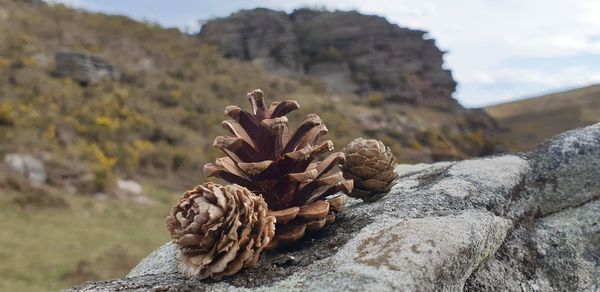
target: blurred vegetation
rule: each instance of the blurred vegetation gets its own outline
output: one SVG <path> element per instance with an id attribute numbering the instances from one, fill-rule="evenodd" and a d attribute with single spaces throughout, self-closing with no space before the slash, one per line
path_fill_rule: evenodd
<path id="1" fill-rule="evenodd" d="M 360 115 L 380 116 L 386 100 L 376 91 L 358 103 L 353 96 L 336 97 L 326 96 L 324 84 L 307 76 L 298 81 L 267 72 L 252 64 L 223 58 L 216 47 L 201 44 L 196 37 L 183 34 L 176 29 L 164 29 L 152 23 L 140 23 L 125 17 L 90 13 L 74 10 L 61 5 L 32 5 L 19 1 L 0 0 L 2 9 L 9 12 L 0 21 L 0 139 L 7 142 L 0 144 L 0 155 L 13 152 L 25 152 L 44 157 L 52 173 L 61 173 L 50 178 L 57 187 L 69 185 L 84 193 L 110 192 L 116 177 L 153 177 L 160 186 L 180 189 L 191 186 L 201 180 L 203 164 L 220 155 L 211 145 L 215 136 L 225 134 L 220 124 L 225 106 L 233 103 L 248 109 L 245 93 L 255 88 L 263 88 L 269 101 L 292 98 L 299 100 L 303 109 L 290 115 L 292 126 L 310 111 L 322 116 L 330 131 L 328 138 L 334 140 L 339 149 L 356 136 L 374 136 L 356 117 Z M 116 67 L 122 76 L 119 82 L 108 81 L 85 86 L 68 78 L 54 76 L 54 54 L 62 51 L 82 52 L 100 56 Z M 328 28 L 317 22 L 298 27 L 302 46 L 327 48 L 324 52 L 307 50 L 307 62 L 342 58 L 334 46 Z M 376 133 L 376 137 L 390 142 L 390 146 L 402 161 L 419 161 L 411 155 L 402 155 L 406 149 L 427 153 L 430 147 L 438 147 L 428 141 L 417 141 L 418 130 L 404 133 Z M 427 129 L 446 124 L 448 115 L 412 107 L 404 111 L 399 104 L 397 112 L 407 112 L 407 119 Z M 460 141 L 466 134 L 454 133 L 457 147 L 465 149 L 471 147 L 470 142 Z M 467 149 L 471 156 L 480 152 Z M 465 137 L 477 143 L 477 137 Z"/>
<path id="2" fill-rule="evenodd" d="M 328 138 L 334 140 L 339 150 L 356 135 L 357 123 L 353 117 L 359 108 L 349 110 L 323 96 L 324 84 L 312 79 L 293 81 L 267 72 L 250 64 L 223 58 L 215 47 L 200 44 L 196 38 L 172 29 L 164 29 L 150 23 L 141 23 L 122 17 L 76 11 L 61 5 L 33 5 L 20 1 L 0 0 L 0 145 L 0 158 L 9 153 L 29 153 L 44 160 L 48 174 L 48 184 L 41 188 L 31 188 L 25 178 L 12 174 L 0 163 L 0 291 L 53 291 L 88 280 L 122 277 L 144 256 L 168 240 L 163 220 L 177 196 L 168 189 L 179 193 L 204 181 L 202 169 L 203 165 L 221 155 L 211 144 L 215 136 L 227 134 L 220 124 L 225 118 L 223 109 L 233 103 L 249 109 L 245 93 L 257 87 L 265 91 L 269 102 L 280 99 L 298 99 L 303 109 L 290 115 L 291 123 L 295 125 L 310 111 L 318 112 L 330 127 Z M 54 74 L 54 54 L 62 51 L 81 52 L 100 56 L 116 67 L 122 76 L 119 82 L 106 81 L 86 86 Z M 145 185 L 145 192 L 159 204 L 151 206 L 141 206 L 116 200 L 111 194 L 119 176 L 153 183 Z"/>
<path id="3" fill-rule="evenodd" d="M 352 135 L 349 131 L 338 131 L 337 126 L 353 129 L 354 120 L 334 107 L 322 110 L 321 106 L 329 102 L 317 93 L 323 90 L 318 82 L 306 80 L 299 82 L 272 75 L 253 65 L 223 58 L 215 47 L 200 45 L 195 37 L 182 35 L 178 30 L 160 28 L 152 24 L 136 22 L 124 17 L 81 12 L 62 6 L 32 6 L 5 0 L 1 0 L 2 6 L 11 12 L 0 28 L 0 139 L 11 142 L 0 144 L 0 153 L 25 152 L 44 154 L 49 164 L 65 173 L 75 174 L 79 190 L 92 193 L 110 191 L 116 177 L 155 177 L 166 186 L 181 188 L 181 184 L 189 187 L 201 180 L 203 164 L 217 156 L 218 152 L 211 147 L 215 136 L 225 134 L 219 123 L 225 118 L 222 110 L 232 102 L 248 109 L 245 93 L 257 87 L 265 91 L 269 100 L 296 98 L 304 108 L 295 117 L 296 122 L 311 109 L 330 118 L 324 118 L 341 143 L 348 142 Z M 106 82 L 84 86 L 68 78 L 60 78 L 53 75 L 55 53 L 63 50 L 89 53 L 103 57 L 121 71 L 122 77 L 119 82 Z"/>
<path id="4" fill-rule="evenodd" d="M 0 219 L 2 226 L 0 233 L 0 291 L 56 291 L 88 280 L 117 278 L 125 275 L 142 258 L 169 239 L 163 224 L 165 213 L 176 198 L 175 194 L 146 185 L 148 195 L 159 203 L 151 207 L 128 204 L 114 200 L 98 199 L 55 191 L 3 192 L 0 198 Z M 24 198 L 38 200 L 37 204 L 33 205 L 29 202 L 24 205 L 18 204 Z M 49 195 L 60 200 L 60 205 L 48 200 Z"/>
<path id="5" fill-rule="evenodd" d="M 383 95 L 380 93 L 372 93 L 367 97 L 367 101 L 369 105 L 375 107 L 380 106 L 384 103 L 385 99 Z"/>

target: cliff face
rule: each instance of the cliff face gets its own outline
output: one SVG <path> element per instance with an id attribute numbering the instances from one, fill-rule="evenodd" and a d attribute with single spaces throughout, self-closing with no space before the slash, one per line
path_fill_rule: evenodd
<path id="1" fill-rule="evenodd" d="M 436 47 L 434 40 L 425 38 L 425 32 L 400 27 L 379 16 L 365 15 L 356 12 L 297 10 L 290 14 L 266 9 L 256 9 L 235 13 L 229 17 L 207 22 L 202 29 L 199 36 L 205 41 L 218 44 L 225 56 L 259 63 L 272 70 L 280 70 L 292 73 L 304 73 L 318 78 L 325 84 L 328 92 L 366 96 L 374 94 L 382 95 L 388 101 L 416 103 L 446 107 L 455 102 L 451 97 L 456 85 L 449 70 L 443 69 L 443 52 Z"/>
<path id="2" fill-rule="evenodd" d="M 203 25 L 200 37 L 211 43 L 217 43 L 225 56 L 245 60 L 264 65 L 269 69 L 282 68 L 294 71 L 301 70 L 298 61 L 299 49 L 292 22 L 286 13 L 263 9 L 256 9 L 249 11 L 244 11 L 234 14 L 230 17 L 213 20 Z"/>

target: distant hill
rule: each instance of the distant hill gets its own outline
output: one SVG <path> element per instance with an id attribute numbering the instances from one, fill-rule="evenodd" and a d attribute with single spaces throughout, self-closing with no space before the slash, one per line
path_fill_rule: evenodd
<path id="1" fill-rule="evenodd" d="M 485 111 L 498 121 L 500 127 L 506 129 L 499 135 L 502 139 L 510 142 L 514 150 L 525 150 L 530 149 L 540 142 L 554 135 L 566 130 L 600 122 L 600 84 L 551 94 L 492 106 L 485 108 Z"/>

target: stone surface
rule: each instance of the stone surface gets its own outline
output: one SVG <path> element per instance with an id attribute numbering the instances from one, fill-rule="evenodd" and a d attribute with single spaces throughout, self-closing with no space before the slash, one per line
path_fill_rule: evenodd
<path id="1" fill-rule="evenodd" d="M 503 241 L 511 221 L 482 212 L 466 212 L 459 215 L 453 215 L 395 220 L 391 218 L 386 221 L 387 225 L 373 231 L 366 229 L 367 234 L 358 234 L 359 240 L 352 240 L 334 257 L 336 270 L 375 279 L 376 285 L 385 284 L 388 290 L 392 289 L 403 291 L 414 290 L 432 291 L 439 289 L 458 290 L 462 288 L 466 280 L 481 261 L 493 254 Z M 365 285 L 359 288 L 373 291 L 377 286 Z"/>
<path id="2" fill-rule="evenodd" d="M 287 14 L 282 12 L 258 8 L 252 14 L 241 12 L 233 15 L 238 21 L 231 21 L 223 18 L 211 20 L 202 26 L 202 33 L 206 41 L 220 45 L 226 57 L 232 57 L 263 65 L 271 70 L 283 67 L 294 71 L 303 69 L 296 59 L 299 55 L 297 40 L 294 34 L 292 25 Z"/>
<path id="3" fill-rule="evenodd" d="M 133 180 L 119 179 L 117 181 L 117 191 L 122 193 L 126 195 L 134 196 L 143 194 L 143 189 L 141 185 L 137 182 Z"/>
<path id="4" fill-rule="evenodd" d="M 47 175 L 44 163 L 43 161 L 32 156 L 28 154 L 21 154 L 11 153 L 4 156 L 4 161 L 7 166 L 14 171 L 19 173 L 27 178 L 30 184 L 35 187 L 38 187 L 44 184 L 47 178 Z"/>
<path id="5" fill-rule="evenodd" d="M 600 194 L 598 169 L 600 169 L 600 146 L 600 124 L 588 127 L 589 131 L 571 131 L 560 134 L 554 139 L 543 143 L 537 150 L 532 153 L 532 170 L 526 177 L 527 192 L 530 197 L 535 199 L 535 205 L 539 206 L 540 215 L 545 215 L 559 211 L 569 207 L 575 207 L 597 198 Z"/>
<path id="6" fill-rule="evenodd" d="M 455 162 L 396 166 L 399 179 L 388 195 L 374 203 L 365 203 L 350 198 L 348 209 L 321 234 L 303 240 L 286 250 L 264 253 L 259 265 L 218 282 L 185 278 L 178 272 L 176 259 L 177 247 L 169 242 L 145 259 L 124 279 L 86 283 L 76 287 L 73 291 L 114 290 L 157 291 L 216 291 L 229 290 L 292 291 L 390 291 L 597 291 L 600 287 L 600 158 L 600 124 L 562 134 L 543 144 L 534 151 L 518 155 L 507 155 Z"/>
<path id="7" fill-rule="evenodd" d="M 177 270 L 177 262 L 176 258 L 178 254 L 177 246 L 173 242 L 169 242 L 153 252 L 145 258 L 135 267 L 130 272 L 126 277 L 132 277 L 145 275 L 150 274 L 164 274 L 172 272 Z"/>
<path id="8" fill-rule="evenodd" d="M 155 205 L 156 203 L 155 201 L 145 195 L 143 191 L 143 187 L 136 181 L 119 178 L 117 181 L 116 189 L 115 190 L 116 196 L 120 199 L 130 201 L 142 205 Z"/>

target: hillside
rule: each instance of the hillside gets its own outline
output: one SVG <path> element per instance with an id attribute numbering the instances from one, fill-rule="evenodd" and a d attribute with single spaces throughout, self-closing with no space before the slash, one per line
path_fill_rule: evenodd
<path id="1" fill-rule="evenodd" d="M 317 112 L 329 126 L 331 139 L 340 147 L 356 136 L 374 136 L 389 144 L 402 161 L 427 161 L 487 154 L 492 144 L 486 136 L 494 128 L 489 118 L 481 112 L 467 111 L 448 95 L 434 99 L 451 105 L 434 107 L 417 104 L 400 104 L 393 106 L 383 97 L 372 91 L 367 99 L 348 93 L 332 94 L 325 91 L 321 80 L 309 77 L 291 78 L 266 70 L 260 65 L 223 58 L 219 48 L 173 29 L 164 29 L 154 24 L 135 22 L 125 17 L 88 13 L 61 6 L 47 6 L 43 2 L 1 1 L 0 22 L 0 139 L 11 142 L 0 145 L 0 153 L 25 152 L 44 157 L 55 176 L 49 180 L 58 185 L 67 185 L 90 192 L 107 190 L 114 175 L 129 177 L 142 176 L 158 177 L 162 181 L 172 180 L 171 186 L 198 178 L 203 164 L 217 155 L 211 144 L 213 137 L 225 133 L 218 124 L 224 117 L 221 110 L 231 103 L 246 106 L 245 93 L 255 88 L 262 88 L 269 98 L 297 98 L 304 110 L 295 116 L 296 120 L 308 112 Z M 54 56 L 60 52 L 94 55 L 106 62 L 103 66 L 118 71 L 118 78 L 90 84 L 81 81 L 81 76 L 60 76 Z"/>
<path id="2" fill-rule="evenodd" d="M 486 107 L 485 111 L 498 121 L 500 127 L 504 129 L 500 134 L 500 138 L 511 142 L 513 150 L 529 150 L 540 142 L 552 136 L 567 130 L 600 122 L 600 84 L 587 87 L 580 88 L 522 100 Z"/>

